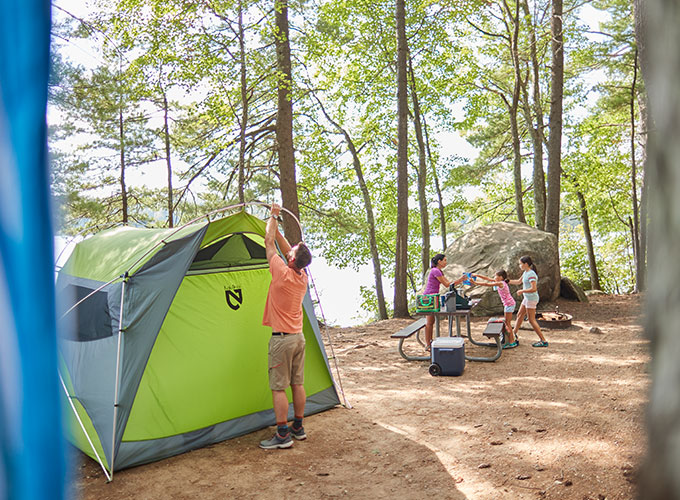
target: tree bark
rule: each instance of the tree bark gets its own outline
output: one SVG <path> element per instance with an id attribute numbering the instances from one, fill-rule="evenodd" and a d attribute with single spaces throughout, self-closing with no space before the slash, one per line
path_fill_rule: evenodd
<path id="1" fill-rule="evenodd" d="M 634 256 L 635 270 L 635 292 L 639 291 L 638 285 L 641 281 L 641 270 L 643 263 L 641 260 L 640 249 L 639 208 L 638 199 L 636 152 L 635 139 L 636 141 L 636 121 L 635 112 L 637 88 L 636 90 L 637 76 L 637 49 L 636 51 L 634 61 L 633 81 L 631 87 L 631 97 L 629 105 L 630 111 L 630 135 L 631 157 L 631 183 L 632 205 L 632 223 L 633 227 L 632 242 Z"/>
<path id="2" fill-rule="evenodd" d="M 650 369 L 652 381 L 646 418 L 648 434 L 647 456 L 639 480 L 638 498 L 648 500 L 680 498 L 680 408 L 680 344 L 677 339 L 676 325 L 680 324 L 680 311 L 677 298 L 678 283 L 680 279 L 680 264 L 677 257 L 680 244 L 680 144 L 677 137 L 680 120 L 680 94 L 676 83 L 680 72 L 680 4 L 671 0 L 635 0 L 636 30 L 644 41 L 639 47 L 640 63 L 649 98 L 647 175 L 649 197 L 648 270 L 649 287 L 646 292 L 645 332 L 650 339 L 651 364 Z"/>
<path id="3" fill-rule="evenodd" d="M 642 157 L 640 162 L 642 171 L 642 180 L 640 204 L 640 259 L 642 263 L 640 269 L 641 273 L 638 284 L 638 288 L 641 292 L 646 290 L 647 264 L 647 220 L 648 212 L 647 208 L 648 200 L 647 163 L 648 117 L 648 109 L 646 92 L 641 91 L 638 96 L 638 103 L 640 110 L 640 121 L 642 128 L 640 135 L 642 142 Z"/>
<path id="4" fill-rule="evenodd" d="M 121 190 L 122 212 L 122 223 L 128 225 L 128 195 L 126 186 L 125 173 L 126 168 L 125 147 L 124 122 L 122 104 L 119 110 L 119 146 L 120 168 L 120 182 Z"/>
<path id="5" fill-rule="evenodd" d="M 245 203 L 245 162 L 246 140 L 246 131 L 248 120 L 248 112 L 247 79 L 245 53 L 245 38 L 243 22 L 243 1 L 239 0 L 238 7 L 238 30 L 240 57 L 240 79 L 241 101 L 242 110 L 240 122 L 240 136 L 239 153 L 238 176 L 238 195 L 239 203 Z"/>
<path id="6" fill-rule="evenodd" d="M 555 235 L 559 239 L 560 211 L 561 179 L 561 152 L 564 64 L 562 22 L 562 0 L 552 0 L 552 13 L 551 28 L 552 40 L 551 47 L 552 57 L 551 80 L 551 99 L 549 119 L 547 195 L 546 212 L 546 231 Z"/>
<path id="7" fill-rule="evenodd" d="M 591 231 L 589 221 L 589 217 L 585 197 L 577 187 L 576 192 L 581 212 L 581 219 L 583 227 L 586 244 L 590 275 L 591 289 L 596 290 L 601 290 L 601 286 L 599 280 L 599 276 Z"/>
<path id="8" fill-rule="evenodd" d="M 377 243 L 375 218 L 369 191 L 363 174 L 363 170 L 358 151 L 349 133 L 338 123 L 331 118 L 324 108 L 320 101 L 318 101 L 323 114 L 330 123 L 343 135 L 353 159 L 353 165 L 359 186 L 363 199 L 366 212 L 369 234 L 369 244 L 373 265 L 376 294 L 378 305 L 378 310 L 380 319 L 388 319 L 387 309 L 386 305 L 382 280 L 382 272 Z"/>
<path id="9" fill-rule="evenodd" d="M 290 211 L 299 219 L 299 211 L 294 153 L 293 134 L 292 85 L 292 69 L 290 51 L 288 17 L 288 0 L 274 0 L 276 29 L 275 40 L 277 59 L 278 80 L 277 85 L 278 108 L 276 124 L 276 136 L 280 178 L 281 195 L 283 207 Z M 286 213 L 282 211 L 284 232 L 286 237 L 293 245 L 301 240 L 301 230 L 295 221 Z"/>
<path id="10" fill-rule="evenodd" d="M 426 191 L 427 179 L 427 166 L 425 142 L 423 136 L 423 130 L 420 109 L 411 57 L 408 60 L 411 83 L 411 95 L 413 103 L 413 109 L 414 125 L 418 147 L 419 159 L 417 174 L 418 182 L 418 196 L 421 222 L 422 242 L 421 259 L 423 275 L 430 267 L 430 237 L 429 214 Z"/>
<path id="11" fill-rule="evenodd" d="M 521 148 L 517 118 L 520 94 L 520 90 L 522 83 L 518 51 L 519 31 L 519 2 L 515 2 L 515 11 L 513 13 L 505 0 L 503 4 L 507 15 L 510 19 L 512 23 L 512 32 L 508 33 L 509 37 L 511 58 L 513 63 L 514 77 L 514 85 L 513 89 L 512 102 L 509 103 L 503 98 L 509 110 L 509 114 L 511 133 L 513 152 L 513 173 L 515 193 L 515 205 L 518 222 L 526 223 L 526 220 L 523 203 L 523 193 L 521 171 Z"/>
<path id="12" fill-rule="evenodd" d="M 163 92 L 164 118 L 164 128 L 165 150 L 167 173 L 167 177 L 168 197 L 167 201 L 168 211 L 168 227 L 170 228 L 174 227 L 174 212 L 173 195 L 172 172 L 171 150 L 169 128 L 169 116 L 167 96 L 164 90 Z"/>
<path id="13" fill-rule="evenodd" d="M 409 317 L 407 300 L 408 238 L 408 140 L 408 104 L 407 81 L 407 58 L 408 50 L 405 29 L 405 0 L 396 0 L 397 57 L 397 115 L 398 119 L 397 136 L 397 217 L 395 256 L 394 318 Z"/>
<path id="14" fill-rule="evenodd" d="M 524 84 L 525 119 L 532 138 L 533 150 L 533 193 L 535 213 L 535 227 L 541 230 L 545 230 L 546 205 L 545 176 L 543 165 L 543 154 L 544 132 L 543 111 L 541 98 L 539 65 L 536 46 L 537 44 L 534 24 L 529 10 L 527 0 L 522 0 L 522 6 L 527 24 L 529 26 L 531 67 L 533 76 L 533 111 L 536 122 L 535 128 L 531 115 L 527 88 Z"/>
<path id="15" fill-rule="evenodd" d="M 444 203 L 435 161 L 433 160 L 430 148 L 428 129 L 425 117 L 423 117 L 423 127 L 425 138 L 425 142 L 427 149 L 428 161 L 431 166 L 437 195 L 440 225 L 440 229 L 442 244 L 442 253 L 447 249 L 447 235 L 445 211 Z"/>

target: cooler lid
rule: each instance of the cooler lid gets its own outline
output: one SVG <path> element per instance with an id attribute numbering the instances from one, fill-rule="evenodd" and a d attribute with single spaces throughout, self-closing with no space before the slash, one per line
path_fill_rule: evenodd
<path id="1" fill-rule="evenodd" d="M 433 340 L 432 346 L 436 348 L 460 348 L 464 346 L 464 339 L 461 337 L 438 337 Z"/>

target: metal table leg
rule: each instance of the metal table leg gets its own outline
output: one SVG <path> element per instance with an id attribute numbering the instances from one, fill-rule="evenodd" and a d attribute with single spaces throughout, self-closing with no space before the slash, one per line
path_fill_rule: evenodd
<path id="1" fill-rule="evenodd" d="M 502 345 L 500 340 L 500 336 L 495 338 L 496 342 L 495 344 L 497 347 L 497 351 L 494 356 L 490 357 L 477 357 L 469 356 L 465 355 L 465 359 L 469 361 L 492 362 L 500 358 L 502 351 Z M 480 345 L 476 341 L 475 344 Z M 487 344 L 490 345 L 495 345 L 493 344 Z"/>
<path id="2" fill-rule="evenodd" d="M 400 338 L 398 347 L 399 353 L 402 357 L 408 361 L 429 361 L 431 358 L 431 356 L 411 356 L 406 354 L 403 349 L 403 345 L 405 338 Z"/>

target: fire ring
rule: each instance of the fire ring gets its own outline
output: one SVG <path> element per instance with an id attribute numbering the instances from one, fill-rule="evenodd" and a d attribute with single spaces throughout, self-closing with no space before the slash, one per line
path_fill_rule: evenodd
<path id="1" fill-rule="evenodd" d="M 556 312 L 536 312 L 536 319 L 540 327 L 552 329 L 560 329 L 569 328 L 573 317 L 569 314 Z"/>

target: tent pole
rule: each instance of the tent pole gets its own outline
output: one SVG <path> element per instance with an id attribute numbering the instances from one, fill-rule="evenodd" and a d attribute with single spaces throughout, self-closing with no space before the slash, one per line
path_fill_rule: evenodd
<path id="1" fill-rule="evenodd" d="M 116 423 L 119 399 L 119 383 L 120 361 L 121 345 L 123 330 L 124 300 L 125 288 L 128 278 L 127 271 L 123 277 L 121 292 L 119 322 L 117 349 L 115 383 L 114 396 L 113 419 L 111 458 L 111 479 L 112 481 L 114 471 L 115 455 L 116 429 Z"/>
<path id="2" fill-rule="evenodd" d="M 315 282 L 310 270 L 308 268 L 307 272 L 311 280 L 311 288 L 313 289 L 317 299 L 317 303 L 324 323 L 324 331 L 326 335 L 331 352 L 331 356 L 333 360 L 337 377 L 337 382 L 333 380 L 335 386 L 342 396 L 344 403 L 344 405 L 348 410 L 353 408 L 347 399 L 342 385 L 342 381 L 339 369 L 337 358 L 335 354 L 331 337 L 328 331 L 327 321 L 321 305 L 321 301 L 316 286 Z"/>
<path id="3" fill-rule="evenodd" d="M 58 373 L 62 387 L 66 395 L 67 399 L 76 418 L 96 458 L 109 482 L 110 482 L 113 476 L 110 476 L 91 439 L 72 401 L 72 398 L 68 392 L 64 381 L 60 373 Z"/>

